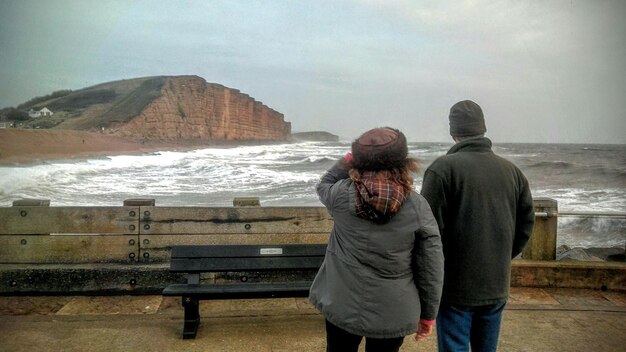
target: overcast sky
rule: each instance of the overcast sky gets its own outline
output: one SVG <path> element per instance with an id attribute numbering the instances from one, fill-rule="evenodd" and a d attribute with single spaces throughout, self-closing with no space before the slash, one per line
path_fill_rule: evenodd
<path id="1" fill-rule="evenodd" d="M 387 125 L 401 129 L 411 141 L 450 141 L 447 116 L 452 103 L 468 98 L 482 105 L 487 121 L 487 135 L 498 142 L 626 143 L 626 1 L 581 0 L 553 1 L 408 1 L 371 0 L 347 1 L 122 1 L 0 0 L 0 107 L 15 106 L 31 98 L 62 89 L 78 89 L 108 81 L 153 75 L 198 75 L 209 81 L 241 90 L 284 114 L 293 131 L 325 130 L 351 140 L 367 129 Z"/>

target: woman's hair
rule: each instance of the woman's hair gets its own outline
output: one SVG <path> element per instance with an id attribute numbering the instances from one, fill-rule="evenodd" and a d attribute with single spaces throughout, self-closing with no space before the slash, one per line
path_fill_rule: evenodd
<path id="1" fill-rule="evenodd" d="M 418 173 L 420 169 L 419 164 L 419 160 L 412 158 L 406 158 L 405 160 L 404 167 L 399 168 L 395 167 L 387 170 L 383 170 L 375 171 L 376 172 L 386 171 L 390 173 L 391 178 L 401 185 L 408 192 L 412 191 L 413 187 L 414 179 L 412 175 L 414 173 Z M 349 171 L 349 176 L 353 181 L 357 181 L 361 180 L 362 174 L 365 172 L 371 172 L 367 170 L 362 170 L 352 167 L 351 167 Z"/>

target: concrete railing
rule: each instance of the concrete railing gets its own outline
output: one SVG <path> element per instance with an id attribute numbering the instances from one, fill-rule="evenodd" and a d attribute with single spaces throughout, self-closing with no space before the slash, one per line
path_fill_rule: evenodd
<path id="1" fill-rule="evenodd" d="M 157 292 L 168 283 L 182 280 L 177 275 L 168 274 L 169 252 L 172 245 L 192 244 L 326 243 L 334 222 L 324 207 L 260 207 L 257 198 L 239 198 L 234 201 L 233 207 L 160 207 L 151 199 L 128 199 L 120 207 L 50 207 L 49 200 L 27 200 L 15 201 L 12 207 L 0 207 L 0 294 L 43 292 L 55 293 L 60 292 Z M 537 272 L 554 267 L 556 262 L 539 262 L 555 260 L 558 210 L 556 201 L 549 199 L 535 199 L 536 225 L 530 242 L 523 253 L 523 259 L 533 260 L 522 265 L 514 264 L 513 281 L 526 286 L 538 281 L 542 285 L 555 285 L 561 275 L 546 274 L 526 282 Z M 620 263 L 604 263 L 621 274 L 600 279 L 583 285 L 599 288 L 626 289 L 626 267 Z M 531 270 L 525 274 L 517 274 L 521 270 Z"/>
<path id="2" fill-rule="evenodd" d="M 532 260 L 556 260 L 557 224 L 558 205 L 556 200 L 545 198 L 536 198 L 533 200 L 535 211 L 535 223 L 532 235 L 522 254 L 522 258 Z"/>

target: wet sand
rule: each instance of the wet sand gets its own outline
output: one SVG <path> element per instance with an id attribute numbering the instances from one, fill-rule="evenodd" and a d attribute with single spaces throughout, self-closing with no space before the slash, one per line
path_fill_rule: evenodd
<path id="1" fill-rule="evenodd" d="M 70 159 L 109 155 L 138 154 L 162 150 L 196 149 L 205 146 L 209 143 L 191 142 L 155 142 L 143 143 L 139 141 L 94 132 L 61 130 L 4 129 L 0 129 L 0 165 L 17 165 L 35 163 L 50 160 Z"/>

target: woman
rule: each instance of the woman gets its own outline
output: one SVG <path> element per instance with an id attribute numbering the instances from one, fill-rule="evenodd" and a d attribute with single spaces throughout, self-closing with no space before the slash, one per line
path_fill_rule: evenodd
<path id="1" fill-rule="evenodd" d="M 352 153 L 348 154 L 324 175 L 317 187 L 318 196 L 335 220 L 330 236 L 326 257 L 311 287 L 309 299 L 326 318 L 327 351 L 357 351 L 362 338 L 366 337 L 366 351 L 398 351 L 405 336 L 415 332 L 418 340 L 431 334 L 440 299 L 443 279 L 443 257 L 438 227 L 427 202 L 412 189 L 413 180 L 410 173 L 417 171 L 417 161 L 408 157 L 406 138 L 400 131 L 390 128 L 377 128 L 366 132 L 352 143 Z"/>

